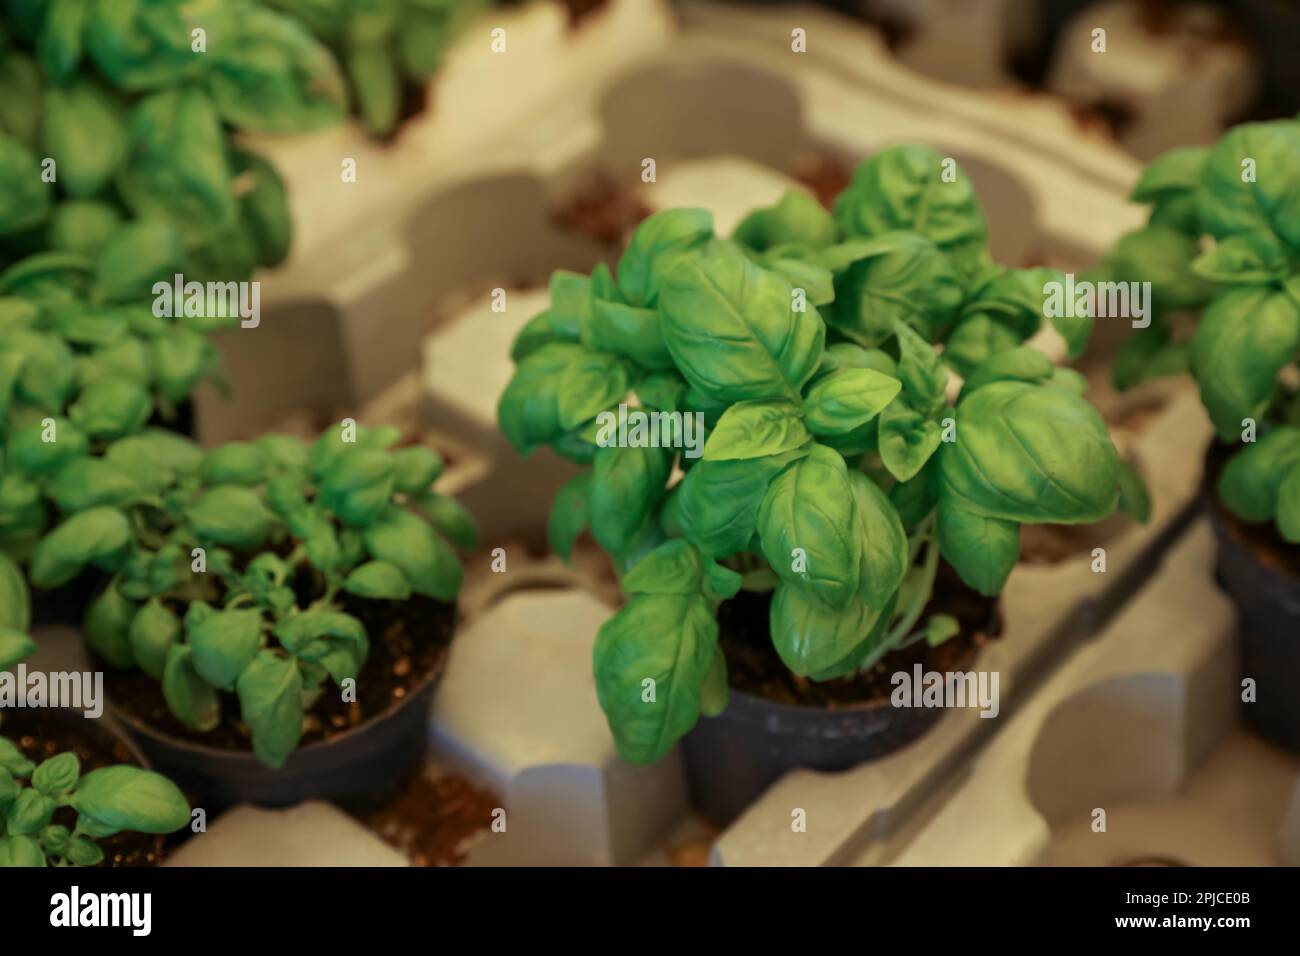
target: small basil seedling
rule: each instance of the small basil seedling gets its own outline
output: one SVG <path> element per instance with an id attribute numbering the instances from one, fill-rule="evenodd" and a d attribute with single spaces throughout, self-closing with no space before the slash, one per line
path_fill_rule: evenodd
<path id="1" fill-rule="evenodd" d="M 108 766 L 82 775 L 78 756 L 66 751 L 35 765 L 7 738 L 0 736 L 0 866 L 92 866 L 101 862 L 105 855 L 95 841 L 127 830 L 155 835 L 174 832 L 189 823 L 191 808 L 174 783 L 157 773 L 126 765 Z M 75 823 L 71 828 L 54 820 L 61 807 L 75 811 Z"/>

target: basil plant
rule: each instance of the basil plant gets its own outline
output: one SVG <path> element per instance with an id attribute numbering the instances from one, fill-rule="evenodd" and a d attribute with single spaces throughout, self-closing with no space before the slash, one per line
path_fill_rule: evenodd
<path id="1" fill-rule="evenodd" d="M 60 753 L 37 764 L 26 758 L 12 741 L 0 735 L 0 867 L 93 866 L 103 861 L 104 853 L 94 841 L 126 830 L 157 835 L 174 832 L 189 823 L 191 807 L 174 783 L 154 772 L 127 765 L 107 766 L 82 775 L 79 758 L 72 752 Z M 72 827 L 52 822 L 61 808 L 69 808 L 77 814 Z"/>
<path id="2" fill-rule="evenodd" d="M 1019 343 L 1036 328 L 1042 313 L 1041 281 L 988 263 L 982 221 L 965 187 L 940 182 L 941 157 L 924 173 L 927 151 L 904 147 L 867 161 L 830 216 L 798 192 L 747 218 L 730 240 L 714 237 L 710 214 L 700 210 L 663 211 L 641 223 L 614 273 L 600 265 L 589 277 L 560 272 L 551 279 L 551 307 L 528 323 L 513 347 L 517 368 L 499 404 L 500 427 L 522 453 L 544 445 L 589 468 L 559 491 L 549 521 L 550 545 L 565 557 L 584 528 L 614 559 L 629 601 L 601 629 L 593 655 L 598 694 L 621 754 L 638 763 L 662 757 L 702 714 L 717 714 L 727 702 L 725 663 L 718 644 L 717 605 L 742 589 L 771 592 L 769 633 L 782 662 L 796 674 L 823 681 L 868 668 L 890 651 L 916 640 L 940 642 L 957 632 L 956 620 L 940 614 L 923 621 L 941 558 L 982 595 L 997 595 L 1018 558 L 1020 524 L 1094 522 L 1113 513 L 1124 473 L 1100 415 L 1081 396 L 1083 378 Z M 650 424 L 617 437 L 610 424 L 618 417 Z M 967 375 L 953 401 L 949 368 Z M 655 703 L 642 699 L 651 678 Z"/>
<path id="3" fill-rule="evenodd" d="M 333 50 L 344 68 L 360 120 L 370 136 L 383 137 L 393 133 L 399 122 L 407 86 L 420 86 L 435 72 L 451 42 L 488 6 L 487 0 L 365 0 L 264 0 L 269 5 L 296 19 Z"/>
<path id="4" fill-rule="evenodd" d="M 1240 519 L 1253 523 L 1274 522 L 1283 539 L 1300 544 L 1300 370 L 1296 362 L 1300 346 L 1300 122 L 1286 120 L 1237 126 L 1213 146 L 1177 148 L 1150 163 L 1134 191 L 1134 198 L 1152 205 L 1149 225 L 1121 239 L 1108 256 L 1106 269 L 1126 281 L 1151 281 L 1159 319 L 1146 330 L 1135 330 L 1115 370 L 1118 383 L 1124 387 L 1158 375 L 1190 371 L 1220 441 L 1245 444 L 1228 460 L 1216 489 L 1223 504 Z M 1199 317 L 1189 340 L 1178 341 L 1168 320 L 1181 311 Z"/>
<path id="5" fill-rule="evenodd" d="M 51 495 L 65 516 L 33 549 L 28 575 L 34 588 L 57 588 L 93 567 L 109 579 L 87 610 L 84 633 L 89 646 L 114 668 L 137 667 L 158 681 L 170 711 L 187 727 L 203 733 L 221 722 L 222 694 L 234 693 L 258 759 L 279 768 L 302 737 L 304 715 L 331 682 L 354 681 L 368 657 L 370 637 L 361 621 L 344 610 L 345 597 L 397 603 L 416 595 L 454 603 L 464 573 L 452 545 L 467 550 L 475 545 L 475 526 L 457 502 L 432 490 L 444 462 L 428 447 L 392 448 L 399 435 L 391 428 L 364 429 L 347 420 L 310 445 L 279 434 L 224 445 L 205 453 L 187 439 L 153 429 L 112 443 L 101 457 L 72 457 L 49 476 Z"/>
<path id="6" fill-rule="evenodd" d="M 35 645 L 27 633 L 31 622 L 30 597 L 24 576 L 16 564 L 0 551 L 0 671 L 5 670 L 34 653 Z"/>
<path id="7" fill-rule="evenodd" d="M 256 267 L 276 265 L 288 254 L 289 228 L 280 180 L 264 160 L 231 144 L 229 129 L 258 133 L 301 133 L 339 122 L 347 114 L 347 88 L 331 53 L 293 20 L 246 0 L 6 0 L 0 55 L 0 267 L 33 252 L 53 249 L 92 257 L 126 220 L 167 222 L 180 242 L 178 271 L 195 280 L 242 280 Z"/>

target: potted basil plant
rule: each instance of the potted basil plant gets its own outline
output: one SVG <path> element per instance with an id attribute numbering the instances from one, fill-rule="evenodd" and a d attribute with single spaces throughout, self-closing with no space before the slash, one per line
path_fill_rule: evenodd
<path id="1" fill-rule="evenodd" d="M 127 763 L 105 764 L 83 773 L 83 760 L 75 750 L 65 750 L 39 760 L 30 759 L 17 742 L 7 719 L 0 735 L 0 867 L 154 865 L 162 858 L 160 835 L 176 832 L 190 821 L 191 808 L 178 788 L 162 775 Z M 76 717 L 65 720 L 61 726 L 75 732 L 79 750 L 90 755 L 84 742 L 91 739 L 100 748 L 92 756 L 100 758 L 105 734 L 71 726 Z M 27 735 L 34 747 L 47 741 L 36 741 Z"/>
<path id="2" fill-rule="evenodd" d="M 1121 386 L 1159 375 L 1191 372 L 1218 438 L 1207 453 L 1204 502 L 1218 541 L 1217 577 L 1238 608 L 1242 645 L 1244 716 L 1252 727 L 1279 743 L 1300 751 L 1300 546 L 1300 370 L 1295 359 L 1300 348 L 1300 122 L 1286 120 L 1237 126 L 1213 146 L 1176 149 L 1155 159 L 1143 173 L 1133 197 L 1153 207 L 1149 225 L 1121 239 L 1108 257 L 1107 270 L 1123 279 L 1152 282 L 1157 303 L 1164 302 L 1164 321 L 1134 332 L 1115 370 Z M 1174 320 L 1193 318 L 1190 334 Z"/>
<path id="3" fill-rule="evenodd" d="M 1024 278 L 989 265 L 968 195 L 936 193 L 920 203 L 942 166 L 923 172 L 925 152 L 908 147 L 869 160 L 832 218 L 796 193 L 745 221 L 732 240 L 718 239 L 704 210 L 657 213 L 639 226 L 614 274 L 601 266 L 589 277 L 556 273 L 550 308 L 527 325 L 514 346 L 517 369 L 499 404 L 501 428 L 522 453 L 544 444 L 591 468 L 560 491 L 550 517 L 551 546 L 564 556 L 585 528 L 614 559 L 628 601 L 600 630 L 593 652 L 597 691 L 619 751 L 633 762 L 655 761 L 684 739 L 696 803 L 711 818 L 725 823 L 787 768 L 842 769 L 903 745 L 927 729 L 939 712 L 891 707 L 890 675 L 901 668 L 966 669 L 998 627 L 996 598 L 1018 558 L 1020 524 L 1093 522 L 1113 513 L 1124 474 L 1102 418 L 1081 396 L 1082 378 L 1018 344 L 1039 318 Z M 956 397 L 938 341 L 977 315 L 987 334 L 947 357 L 969 374 Z M 872 200 L 868 184 L 887 169 L 902 170 L 886 198 Z M 908 221 L 944 236 L 946 247 L 907 227 Z M 620 418 L 642 422 L 620 434 L 610 424 Z"/>
<path id="4" fill-rule="evenodd" d="M 392 449 L 399 436 L 392 428 L 365 429 L 345 420 L 309 446 L 284 435 L 233 443 L 203 453 L 173 436 L 139 435 L 73 467 L 64 519 L 39 541 L 32 553 L 29 577 L 36 588 L 59 586 L 92 564 L 112 576 L 87 610 L 84 634 L 91 651 L 105 666 L 108 701 L 153 766 L 202 796 L 209 808 L 240 802 L 287 804 L 314 797 L 353 802 L 377 799 L 415 770 L 424 758 L 427 709 L 453 634 L 462 569 L 452 546 L 473 547 L 474 524 L 456 502 L 432 490 L 443 463 L 432 449 L 416 446 Z"/>

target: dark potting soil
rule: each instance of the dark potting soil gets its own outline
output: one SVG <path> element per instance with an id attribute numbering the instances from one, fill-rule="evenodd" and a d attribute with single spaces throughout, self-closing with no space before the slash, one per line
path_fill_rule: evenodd
<path id="1" fill-rule="evenodd" d="M 621 251 L 626 238 L 637 225 L 654 211 L 642 201 L 633 189 L 622 187 L 606 176 L 597 173 L 578 191 L 550 212 L 550 220 L 559 229 L 586 237 L 605 248 Z"/>
<path id="2" fill-rule="evenodd" d="M 1245 522 L 1227 510 L 1219 500 L 1216 490 L 1219 478 L 1227 463 L 1240 446 L 1224 445 L 1215 440 L 1207 452 L 1205 464 L 1205 487 L 1209 507 L 1213 508 L 1223 525 L 1234 536 L 1244 543 L 1261 563 L 1293 577 L 1300 577 L 1300 547 L 1290 544 L 1280 535 L 1274 521 L 1257 524 Z"/>
<path id="3" fill-rule="evenodd" d="M 947 613 L 957 618 L 962 632 L 935 648 L 923 641 L 885 656 L 871 671 L 817 683 L 791 673 L 782 662 L 770 639 L 769 618 L 771 592 L 741 592 L 719 606 L 720 644 L 725 655 L 729 686 L 779 703 L 833 708 L 888 701 L 892 692 L 891 675 L 900 670 L 910 671 L 918 661 L 926 671 L 946 672 L 965 669 L 983 646 L 999 635 L 1001 628 L 995 600 L 980 595 L 963 584 L 947 565 L 941 564 L 932 599 L 918 623 L 921 627 L 931 613 Z"/>
<path id="4" fill-rule="evenodd" d="M 370 656 L 356 678 L 356 702 L 344 702 L 337 688 L 328 683 L 307 716 L 300 746 L 333 739 L 383 715 L 414 691 L 444 666 L 453 634 L 456 606 L 415 594 L 405 602 L 376 601 L 343 594 L 343 610 L 361 620 L 370 638 Z M 169 711 L 160 684 L 138 669 L 116 671 L 97 660 L 97 666 L 105 671 L 105 687 L 116 708 L 171 736 L 197 744 L 228 750 L 251 751 L 251 735 L 241 720 L 237 696 L 233 693 L 221 693 L 221 722 L 212 731 L 201 733 L 187 728 Z"/>
<path id="5" fill-rule="evenodd" d="M 436 777 L 419 773 L 376 810 L 360 817 L 361 821 L 417 866 L 457 866 L 466 859 L 469 845 L 476 836 L 491 828 L 493 811 L 502 806 L 500 799 L 490 790 L 477 787 L 463 777 L 453 774 Z"/>
<path id="6" fill-rule="evenodd" d="M 100 768 L 123 764 L 139 766 L 139 762 L 125 743 L 93 720 L 48 710 L 28 708 L 11 708 L 0 711 L 0 732 L 17 746 L 26 758 L 37 764 L 60 753 L 73 752 L 79 758 L 83 775 Z M 157 865 L 163 857 L 164 836 L 122 831 L 114 836 L 94 840 L 104 853 L 101 867 L 140 867 Z M 51 823 L 74 828 L 77 814 L 71 807 L 60 807 L 55 813 Z"/>

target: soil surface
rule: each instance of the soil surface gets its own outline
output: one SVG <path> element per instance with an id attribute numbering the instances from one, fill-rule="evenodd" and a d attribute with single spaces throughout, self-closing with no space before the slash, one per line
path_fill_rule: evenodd
<path id="1" fill-rule="evenodd" d="M 361 821 L 417 866 L 455 866 L 465 861 L 471 841 L 491 827 L 493 811 L 502 806 L 501 799 L 489 790 L 478 788 L 461 776 L 453 774 L 437 777 L 420 773 L 375 811 L 360 817 Z"/>
<path id="2" fill-rule="evenodd" d="M 1240 446 L 1224 445 L 1215 440 L 1207 452 L 1205 468 L 1205 486 L 1208 491 L 1209 507 L 1214 508 L 1220 520 L 1230 533 L 1246 544 L 1261 563 L 1293 576 L 1300 577 L 1300 547 L 1288 543 L 1279 533 L 1275 522 L 1253 524 L 1245 522 L 1223 507 L 1215 491 L 1220 475 L 1227 463 Z"/>
<path id="3" fill-rule="evenodd" d="M 654 211 L 643 202 L 633 189 L 622 187 L 604 174 L 595 173 L 582 188 L 550 212 L 550 220 L 559 229 L 586 237 L 607 249 L 621 250 L 627 237 L 637 225 Z"/>
<path id="4" fill-rule="evenodd" d="M 13 742 L 27 758 L 37 764 L 60 753 L 73 752 L 80 759 L 82 775 L 97 769 L 120 764 L 139 765 L 139 761 L 122 741 L 94 720 L 45 709 L 11 708 L 4 710 L 0 719 L 0 733 Z M 157 865 L 162 860 L 164 837 L 134 832 L 123 832 L 110 837 L 94 840 L 105 855 L 100 867 L 140 867 Z M 55 813 L 51 823 L 74 828 L 78 816 L 71 807 L 60 807 Z"/>
<path id="5" fill-rule="evenodd" d="M 370 655 L 357 677 L 357 702 L 347 703 L 329 682 L 307 716 L 300 746 L 334 738 L 383 715 L 443 667 L 454 631 L 455 606 L 417 595 L 404 602 L 377 601 L 342 595 L 343 610 L 361 620 L 370 638 Z M 96 662 L 105 672 L 106 692 L 118 709 L 175 738 L 226 750 L 251 750 L 251 735 L 241 720 L 237 695 L 227 692 L 221 694 L 222 712 L 220 725 L 205 734 L 186 728 L 167 708 L 160 683 L 139 670 L 120 671 Z"/>
<path id="6" fill-rule="evenodd" d="M 935 648 L 923 641 L 885 656 L 871 671 L 817 683 L 791 673 L 782 662 L 770 639 L 769 618 L 771 592 L 741 592 L 719 607 L 720 644 L 726 658 L 729 686 L 779 703 L 833 708 L 888 701 L 893 689 L 890 677 L 899 670 L 910 671 L 918 661 L 926 671 L 952 671 L 966 669 L 982 647 L 999 635 L 1001 627 L 995 602 L 966 587 L 946 564 L 941 564 L 932 599 L 920 620 L 921 626 L 931 613 L 953 614 L 961 625 L 961 633 Z"/>

